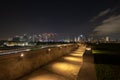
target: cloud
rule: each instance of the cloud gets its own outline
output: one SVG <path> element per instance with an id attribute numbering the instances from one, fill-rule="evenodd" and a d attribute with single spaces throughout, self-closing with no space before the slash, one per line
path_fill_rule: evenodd
<path id="1" fill-rule="evenodd" d="M 94 29 L 95 35 L 109 35 L 119 33 L 120 35 L 120 13 L 119 15 L 113 16 L 110 17 L 102 21 L 102 24 L 98 26 Z"/>
<path id="2" fill-rule="evenodd" d="M 108 9 L 104 11 L 99 14 L 98 17 L 104 16 L 105 15 L 110 12 L 111 9 Z"/>
<path id="3" fill-rule="evenodd" d="M 89 20 L 92 22 L 101 17 L 106 15 L 111 11 L 113 11 L 109 8 L 99 13 L 97 17 L 96 15 L 93 19 Z"/>

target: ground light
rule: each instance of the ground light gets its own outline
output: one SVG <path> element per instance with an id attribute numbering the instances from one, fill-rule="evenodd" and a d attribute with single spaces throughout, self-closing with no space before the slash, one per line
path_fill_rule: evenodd
<path id="1" fill-rule="evenodd" d="M 89 51 L 91 50 L 91 47 L 86 47 L 86 50 Z"/>

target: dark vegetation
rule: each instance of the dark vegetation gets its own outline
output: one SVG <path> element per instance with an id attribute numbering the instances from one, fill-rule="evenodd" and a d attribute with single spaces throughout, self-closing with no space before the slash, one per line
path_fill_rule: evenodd
<path id="1" fill-rule="evenodd" d="M 97 75 L 97 79 L 100 80 L 120 80 L 120 70 L 119 72 L 120 68 L 120 43 L 101 43 L 97 44 L 88 44 L 91 45 L 92 49 L 92 52 L 94 56 L 94 61 Z"/>
<path id="2" fill-rule="evenodd" d="M 73 42 L 69 42 L 71 43 L 65 42 L 37 42 L 37 45 L 49 45 L 62 44 L 66 44 L 75 43 Z"/>
<path id="3" fill-rule="evenodd" d="M 0 47 L 0 50 L 8 50 L 21 48 L 23 47 L 17 46 L 12 46 L 10 47 L 6 46 L 2 46 L 4 47 Z"/>
<path id="4" fill-rule="evenodd" d="M 90 44 L 92 45 L 92 49 L 97 50 L 105 50 L 108 51 L 106 50 L 112 51 L 116 51 L 114 52 L 118 51 L 119 53 L 120 49 L 120 43 L 99 43 L 97 44 Z"/>
<path id="5" fill-rule="evenodd" d="M 120 43 L 101 43 L 97 44 L 92 44 L 92 52 L 94 56 L 95 63 L 98 64 L 100 63 L 105 64 L 120 64 Z"/>

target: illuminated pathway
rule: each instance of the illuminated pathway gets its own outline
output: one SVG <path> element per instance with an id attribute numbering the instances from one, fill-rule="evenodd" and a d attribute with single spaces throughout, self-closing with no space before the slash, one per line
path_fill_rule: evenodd
<path id="1" fill-rule="evenodd" d="M 83 59 L 82 57 L 86 47 L 82 45 L 81 47 L 80 47 L 75 51 L 70 54 L 67 55 L 62 57 L 59 59 L 53 62 L 52 62 L 45 66 L 42 67 L 44 68 L 41 68 L 29 75 L 24 77 L 25 78 L 19 79 L 22 80 L 76 80 L 78 74 L 82 64 L 83 60 Z"/>

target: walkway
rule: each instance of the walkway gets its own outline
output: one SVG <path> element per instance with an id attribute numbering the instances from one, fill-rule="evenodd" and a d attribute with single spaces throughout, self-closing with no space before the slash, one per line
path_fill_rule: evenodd
<path id="1" fill-rule="evenodd" d="M 77 80 L 97 80 L 95 68 L 94 63 L 94 58 L 91 52 L 92 51 L 86 51 L 83 56 L 83 64 L 79 73 L 78 76 Z"/>
<path id="2" fill-rule="evenodd" d="M 80 47 L 75 51 L 70 54 L 67 55 L 60 58 L 61 59 L 57 59 L 57 60 L 52 62 L 45 66 L 44 66 L 36 71 L 27 76 L 26 76 L 19 80 L 76 80 L 78 74 L 82 64 L 83 64 L 83 57 L 82 59 L 83 54 L 85 51 L 85 47 L 84 45 L 80 45 L 82 46 Z"/>

